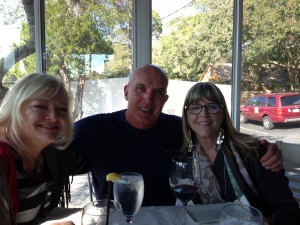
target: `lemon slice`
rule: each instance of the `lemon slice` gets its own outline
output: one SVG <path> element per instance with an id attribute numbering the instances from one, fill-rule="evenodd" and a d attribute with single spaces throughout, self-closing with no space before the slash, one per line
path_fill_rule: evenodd
<path id="1" fill-rule="evenodd" d="M 115 173 L 110 173 L 106 175 L 106 180 L 109 181 L 113 182 L 117 180 L 121 180 L 122 178 L 119 174 Z"/>

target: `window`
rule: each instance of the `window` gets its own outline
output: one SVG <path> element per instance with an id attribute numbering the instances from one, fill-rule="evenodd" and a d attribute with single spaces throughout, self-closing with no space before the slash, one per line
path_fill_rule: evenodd
<path id="1" fill-rule="evenodd" d="M 298 35 L 300 24 L 295 9 L 299 7 L 299 2 L 292 0 L 285 1 L 249 0 L 243 2 L 243 26 L 242 57 L 243 73 L 241 77 L 241 93 L 248 98 L 255 95 L 264 93 L 299 92 L 299 83 L 296 79 L 295 72 L 296 67 L 290 63 L 291 58 L 297 58 L 298 54 L 294 50 L 294 43 L 299 41 Z M 240 125 L 240 131 L 273 141 L 278 139 L 287 142 L 300 143 L 300 139 L 298 134 L 300 130 L 300 123 L 295 121 L 291 123 L 276 123 L 276 118 L 270 117 L 272 123 L 274 122 L 274 129 L 270 130 L 265 130 L 262 125 L 262 121 L 260 117 L 260 122 L 250 122 Z M 267 106 L 272 107 L 276 107 L 276 101 L 275 97 L 268 97 Z M 284 105 L 290 104 L 295 100 L 282 99 Z M 293 114 L 296 114 L 297 108 Z"/>
<path id="2" fill-rule="evenodd" d="M 276 98 L 274 97 L 268 97 L 268 104 L 267 105 L 271 107 L 275 107 L 276 105 Z"/>
<path id="3" fill-rule="evenodd" d="M 248 105 L 252 106 L 256 106 L 257 104 L 258 99 L 259 98 L 255 97 L 251 99 L 250 98 Z"/>
<path id="4" fill-rule="evenodd" d="M 132 32 L 132 1 L 105 1 L 101 4 L 97 1 L 59 1 L 45 0 L 45 22 L 46 72 L 63 78 L 67 86 L 74 94 L 75 101 L 74 116 L 78 119 L 98 113 L 109 112 L 119 110 L 125 108 L 126 102 L 123 96 L 123 86 L 128 82 L 128 76 L 132 69 L 132 35 L 129 34 Z"/>
<path id="5" fill-rule="evenodd" d="M 265 106 L 266 104 L 266 97 L 259 97 L 257 102 L 256 105 L 259 106 Z"/>
<path id="6" fill-rule="evenodd" d="M 153 12 L 152 22 L 153 26 L 152 33 L 152 59 L 153 63 L 161 66 L 166 72 L 170 78 L 169 89 L 168 87 L 169 98 L 164 108 L 164 112 L 175 114 L 181 116 L 184 99 L 187 92 L 192 85 L 199 81 L 211 81 L 217 84 L 220 88 L 225 96 L 229 110 L 231 110 L 231 83 L 232 57 L 232 27 L 233 19 L 232 10 L 233 0 L 219 1 L 217 5 L 214 1 L 207 1 L 207 5 L 203 6 L 201 1 L 177 0 L 165 0 L 163 5 L 160 0 L 152 0 L 152 7 Z"/>
<path id="7" fill-rule="evenodd" d="M 35 42 L 34 25 L 34 1 L 29 1 L 14 0 L 10 1 L 0 1 L 0 30 L 1 34 L 0 39 L 0 57 L 1 61 L 0 66 L 0 76 L 1 80 L 0 91 L 0 99 L 2 99 L 7 89 L 13 85 L 17 79 L 28 73 L 35 72 L 36 68 Z"/>
<path id="8" fill-rule="evenodd" d="M 64 78 L 76 98 L 75 114 L 78 119 L 98 112 L 107 112 L 125 108 L 127 103 L 123 98 L 123 85 L 127 83 L 128 75 L 134 66 L 133 59 L 136 54 L 133 50 L 133 22 L 139 19 L 132 17 L 132 3 L 139 4 L 145 0 L 106 1 L 100 5 L 92 1 L 54 1 L 46 0 L 43 26 L 45 33 L 43 64 L 46 72 Z M 207 5 L 202 5 L 202 1 L 172 0 L 164 14 L 157 8 L 166 5 L 157 0 L 153 0 L 153 24 L 152 62 L 163 67 L 170 76 L 170 98 L 164 110 L 168 113 L 181 114 L 181 100 L 192 83 L 207 79 L 223 87 L 229 109 L 232 101 L 236 96 L 231 96 L 232 71 L 233 53 L 232 44 L 233 24 L 236 1 L 228 0 L 205 1 Z M 298 1 L 290 0 L 283 2 L 262 0 L 260 1 L 250 0 L 243 2 L 242 62 L 241 83 L 240 87 L 243 92 L 249 92 L 247 99 L 259 92 L 299 92 L 299 75 L 297 71 L 297 47 L 299 43 L 298 32 L 300 25 L 297 13 Z M 36 53 L 38 43 L 34 30 L 39 31 L 34 22 L 34 3 L 44 1 L 30 1 L 12 0 L 0 2 L 0 29 L 2 34 L 0 44 L 1 51 L 0 82 L 1 97 L 14 82 L 25 74 L 36 71 L 40 63 Z M 255 125 L 243 124 L 239 129 L 244 132 L 250 130 L 261 137 L 283 138 L 284 141 L 289 141 L 288 132 L 281 134 L 269 133 L 264 136 Z M 291 136 L 294 142 L 299 142 L 298 132 L 299 124 L 295 123 Z M 237 114 L 235 109 L 231 115 Z M 146 49 L 143 45 L 140 49 Z"/>

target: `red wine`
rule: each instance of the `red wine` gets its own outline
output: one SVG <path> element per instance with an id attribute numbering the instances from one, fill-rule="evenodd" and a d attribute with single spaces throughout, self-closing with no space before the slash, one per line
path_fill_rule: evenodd
<path id="1" fill-rule="evenodd" d="M 188 184 L 178 184 L 180 185 L 176 185 L 172 186 L 172 189 L 175 196 L 183 202 L 186 203 L 189 201 L 197 194 L 198 190 L 197 186 L 192 185 Z"/>

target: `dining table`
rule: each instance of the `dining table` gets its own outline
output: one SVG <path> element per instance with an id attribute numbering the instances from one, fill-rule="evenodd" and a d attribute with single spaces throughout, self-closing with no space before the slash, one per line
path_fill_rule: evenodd
<path id="1" fill-rule="evenodd" d="M 141 207 L 138 213 L 134 216 L 133 220 L 136 224 L 141 225 L 181 225 L 182 219 L 182 206 L 153 206 Z M 222 207 L 228 203 L 217 203 L 219 204 L 195 205 L 188 205 L 187 210 L 187 224 L 192 225 L 207 224 L 214 225 L 218 224 L 218 219 L 220 215 Z M 76 225 L 81 225 L 81 218 L 82 208 L 64 208 L 56 207 L 38 224 L 43 225 L 48 225 L 59 222 L 68 221 L 72 221 Z M 127 223 L 123 222 L 124 225 Z"/>

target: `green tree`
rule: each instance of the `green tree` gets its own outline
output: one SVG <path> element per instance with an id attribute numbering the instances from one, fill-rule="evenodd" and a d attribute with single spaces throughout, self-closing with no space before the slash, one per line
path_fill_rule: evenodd
<path id="1" fill-rule="evenodd" d="M 69 1 L 59 0 L 47 0 L 45 3 L 46 54 L 47 54 L 46 66 L 47 72 L 61 77 L 64 81 L 67 88 L 70 89 L 70 83 L 74 80 L 78 81 L 77 89 L 75 99 L 75 107 L 74 114 L 75 118 L 80 118 L 82 113 L 81 108 L 83 92 L 85 80 L 95 74 L 91 69 L 91 54 L 105 54 L 109 55 L 113 54 L 113 41 L 124 40 L 128 44 L 130 37 L 122 38 L 121 34 L 125 34 L 124 30 L 129 29 L 131 20 L 131 13 L 128 14 L 128 9 L 131 8 L 131 1 L 105 0 L 95 0 L 91 1 L 85 0 L 80 1 L 74 0 Z M 21 65 L 25 68 L 35 68 L 34 52 L 35 54 L 34 37 L 34 13 L 33 0 L 23 0 L 22 5 L 25 11 L 25 16 L 24 26 L 21 32 L 24 39 L 20 46 L 14 46 L 16 47 L 8 56 L 1 59 L 0 68 L 0 88 L 3 96 L 7 89 L 1 84 L 4 76 L 11 78 L 4 81 L 8 84 L 12 83 L 26 72 L 20 69 Z M 14 56 L 15 60 L 9 67 L 4 66 L 4 61 L 11 62 L 8 57 Z M 8 19 L 17 14 L 12 12 L 8 7 Z M 22 60 L 22 64 L 18 63 Z"/>
<path id="2" fill-rule="evenodd" d="M 3 18 L 6 25 L 13 24 L 18 20 L 23 20 L 25 17 L 27 21 L 23 23 L 23 28 L 26 24 L 28 35 L 21 35 L 21 42 L 20 46 L 14 45 L 10 53 L 0 59 L 0 99 L 2 99 L 8 89 L 8 88 L 3 85 L 5 81 L 9 86 L 15 80 L 19 77 L 20 67 L 20 61 L 25 58 L 31 55 L 35 52 L 34 39 L 34 0 L 22 0 L 23 11 L 19 7 L 19 2 L 1 1 L 0 4 L 0 8 L 4 16 Z M 8 72 L 12 69 L 13 74 Z M 6 79 L 3 78 L 7 75 Z"/>
<path id="3" fill-rule="evenodd" d="M 258 84 L 258 89 L 262 88 L 262 81 L 265 76 L 275 71 L 281 71 L 286 73 L 289 79 L 292 90 L 299 90 L 300 84 L 300 50 L 300 19 L 299 21 L 300 9 L 298 0 L 273 1 L 263 0 L 246 0 L 243 5 L 243 53 L 242 58 L 243 62 L 243 80 Z M 209 65 L 213 65 L 217 63 L 231 63 L 232 47 L 232 25 L 233 21 L 232 0 L 198 0 L 193 2 L 198 11 L 196 15 L 188 17 L 179 17 L 170 22 L 171 31 L 160 38 L 155 46 L 153 60 L 165 68 L 170 77 L 174 79 L 190 80 L 197 81 L 199 76 L 205 69 Z"/>
<path id="4" fill-rule="evenodd" d="M 116 19 L 120 25 L 121 29 L 115 30 L 112 37 L 113 45 L 115 50 L 115 54 L 113 55 L 114 59 L 109 61 L 105 64 L 105 77 L 121 77 L 128 76 L 129 73 L 132 72 L 132 45 L 133 39 L 132 32 L 133 34 L 132 25 L 132 10 L 131 1 L 122 1 L 124 6 L 123 10 L 116 8 L 116 12 L 112 15 L 117 15 Z M 159 38 L 162 32 L 162 22 L 159 13 L 153 10 L 152 19 L 152 34 L 153 38 Z"/>
<path id="5" fill-rule="evenodd" d="M 132 68 L 128 66 L 131 64 L 127 63 L 130 61 L 128 51 L 129 53 L 129 48 L 130 46 L 125 44 L 119 43 L 115 43 L 114 45 L 115 53 L 113 56 L 113 60 L 108 60 L 105 64 L 105 69 L 103 75 L 107 78 L 126 77 L 129 75 L 131 69 Z"/>
<path id="6" fill-rule="evenodd" d="M 291 86 L 291 89 L 295 89 L 297 85 L 299 89 L 299 62 L 300 56 L 299 52 L 300 32 L 300 23 L 299 19 L 300 11 L 299 2 L 295 0 L 280 1 L 252 0 L 244 2 L 244 34 L 243 38 L 244 48 L 243 60 L 248 69 L 248 74 L 254 74 L 259 82 L 257 83 L 261 84 L 262 77 L 273 71 L 285 71 L 289 78 Z"/>
<path id="7" fill-rule="evenodd" d="M 199 12 L 195 15 L 186 17 L 181 17 L 174 19 L 170 22 L 171 31 L 159 39 L 159 42 L 154 51 L 153 61 L 163 67 L 172 79 L 195 81 L 199 81 L 199 75 L 203 73 L 207 65 L 216 63 L 217 62 L 227 62 L 231 60 L 232 26 L 232 8 L 229 3 L 229 0 L 217 0 L 215 1 L 201 1 L 195 2 L 197 8 L 199 8 Z"/>
<path id="8" fill-rule="evenodd" d="M 47 61 L 46 66 L 48 72 L 59 75 L 64 81 L 67 87 L 70 91 L 70 85 L 72 80 L 78 80 L 75 97 L 74 118 L 80 119 L 82 115 L 82 107 L 83 92 L 86 79 L 91 73 L 91 54 L 113 54 L 112 42 L 108 39 L 114 24 L 109 17 L 109 2 L 105 4 L 100 1 L 95 1 L 86 0 L 80 1 L 48 0 L 46 6 L 45 19 L 47 55 Z"/>
<path id="9" fill-rule="evenodd" d="M 263 0 L 249 0 L 244 2 L 243 7 L 243 41 L 242 39 L 243 50 L 242 61 L 244 70 L 242 79 L 247 81 L 254 80 L 258 90 L 262 90 L 262 81 L 265 76 L 278 71 L 286 73 L 290 82 L 292 90 L 299 88 L 299 44 L 300 20 L 299 22 L 300 8 L 298 0 L 273 1 Z M 220 8 L 218 1 L 197 1 L 204 3 L 203 7 L 211 9 L 214 11 L 217 10 L 210 19 L 212 21 L 216 23 L 220 23 L 216 15 L 223 11 L 224 15 L 231 15 L 230 10 L 224 10 L 226 6 L 223 4 L 224 9 Z M 219 48 L 221 42 L 215 42 Z M 230 1 L 226 3 L 231 7 Z M 216 37 L 219 38 L 218 34 Z"/>

